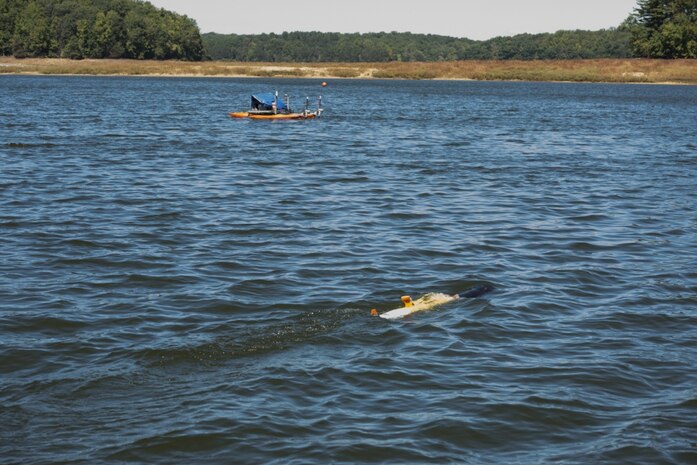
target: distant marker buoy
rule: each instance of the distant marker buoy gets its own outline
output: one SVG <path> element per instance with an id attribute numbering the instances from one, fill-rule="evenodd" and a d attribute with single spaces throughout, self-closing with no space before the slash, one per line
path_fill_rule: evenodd
<path id="1" fill-rule="evenodd" d="M 328 83 L 327 85 L 327 82 L 322 82 L 322 87 L 327 87 Z"/>
<path id="2" fill-rule="evenodd" d="M 371 312 L 371 316 L 378 316 L 378 312 L 377 309 L 372 309 Z"/>

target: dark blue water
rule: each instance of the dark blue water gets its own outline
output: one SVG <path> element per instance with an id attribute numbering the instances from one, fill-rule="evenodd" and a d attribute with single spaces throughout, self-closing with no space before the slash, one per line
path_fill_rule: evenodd
<path id="1" fill-rule="evenodd" d="M 4 77 L 0 77 L 0 463 L 218 463 L 263 464 L 392 463 L 658 464 L 697 463 L 697 87 L 460 82 L 334 81 L 324 90 L 314 80 Z M 250 93 L 277 89 L 299 99 L 323 94 L 327 110 L 321 120 L 298 122 L 231 120 L 226 112 L 246 108 Z M 463 300 L 395 322 L 370 317 L 369 310 L 398 307 L 400 295 L 460 291 L 484 282 L 496 290 L 478 299 Z"/>

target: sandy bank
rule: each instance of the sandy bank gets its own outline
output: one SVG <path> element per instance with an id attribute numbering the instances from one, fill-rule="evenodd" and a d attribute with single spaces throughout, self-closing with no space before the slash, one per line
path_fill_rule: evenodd
<path id="1" fill-rule="evenodd" d="M 598 60 L 501 61 L 466 61 L 425 63 L 421 62 L 409 63 L 392 62 L 388 63 L 246 63 L 217 61 L 192 62 L 140 60 L 74 60 L 51 58 L 16 59 L 12 57 L 0 57 L 0 74 L 85 75 L 205 77 L 282 77 L 326 79 L 335 78 L 380 79 L 419 79 L 548 81 L 697 84 L 697 60 L 602 59 Z"/>

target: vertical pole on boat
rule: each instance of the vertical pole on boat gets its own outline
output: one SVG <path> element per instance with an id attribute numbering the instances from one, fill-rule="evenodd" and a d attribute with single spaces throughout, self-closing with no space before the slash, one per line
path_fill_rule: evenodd
<path id="1" fill-rule="evenodd" d="M 274 103 L 273 108 L 274 114 L 277 114 L 277 110 L 278 104 L 277 106 L 278 98 L 278 92 L 276 89 L 274 97 Z"/>
<path id="2" fill-rule="evenodd" d="M 304 109 L 304 113 L 306 117 L 308 115 L 309 97 L 306 96 L 306 99 Z"/>
<path id="3" fill-rule="evenodd" d="M 290 99 L 289 94 L 286 93 L 285 96 L 285 101 L 288 113 L 289 111 L 290 113 Z"/>
<path id="4" fill-rule="evenodd" d="M 320 95 L 318 99 L 318 115 L 321 111 L 321 106 L 322 100 L 322 96 Z"/>

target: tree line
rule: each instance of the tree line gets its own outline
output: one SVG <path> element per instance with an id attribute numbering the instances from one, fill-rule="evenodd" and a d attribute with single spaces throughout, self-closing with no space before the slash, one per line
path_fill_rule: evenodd
<path id="1" fill-rule="evenodd" d="M 186 60 L 200 60 L 206 56 L 199 29 L 195 22 L 190 18 L 157 8 L 148 2 L 131 0 L 0 0 L 0 55 L 13 55 L 17 57 L 63 57 L 76 59 L 85 58 L 181 59 Z"/>
<path id="2" fill-rule="evenodd" d="M 518 59 L 522 60 L 543 59 L 623 58 L 633 56 L 630 44 L 630 32 L 625 29 L 610 29 L 597 31 L 564 31 L 542 34 L 522 34 L 510 37 L 499 37 L 485 41 L 481 41 L 428 34 L 398 33 L 400 32 L 353 34 L 310 32 L 291 32 L 249 35 L 207 33 L 202 36 L 208 54 L 213 59 L 243 61 L 284 62 L 339 62 L 442 61 L 476 59 Z"/>
<path id="3" fill-rule="evenodd" d="M 430 34 L 418 34 L 393 32 L 354 34 L 312 32 L 291 32 L 248 35 L 210 33 L 201 35 L 196 23 L 190 18 L 155 7 L 148 2 L 139 0 L 0 0 L 0 54 L 21 57 L 112 58 L 201 60 L 207 58 L 248 62 L 336 62 L 441 61 L 479 59 L 577 59 L 638 57 L 661 58 L 697 58 L 697 0 L 638 0 L 637 7 L 625 22 L 617 28 L 595 31 L 563 31 L 541 34 L 524 34 L 481 41 Z"/>
<path id="4" fill-rule="evenodd" d="M 239 35 L 203 34 L 203 40 L 210 58 L 243 61 L 365 62 L 408 61 L 439 61 L 481 59 L 517 59 L 521 60 L 548 59 L 622 58 L 633 57 L 660 58 L 697 58 L 697 0 L 638 0 L 636 9 L 619 28 L 596 31 L 563 31 L 541 34 L 523 34 L 480 41 L 442 36 L 392 32 L 388 33 L 349 34 L 311 32 L 296 32 L 277 34 Z"/>

